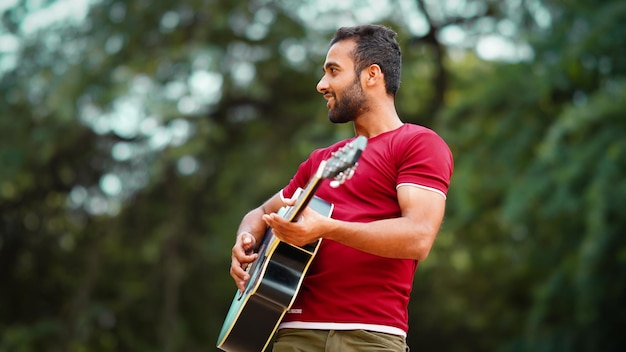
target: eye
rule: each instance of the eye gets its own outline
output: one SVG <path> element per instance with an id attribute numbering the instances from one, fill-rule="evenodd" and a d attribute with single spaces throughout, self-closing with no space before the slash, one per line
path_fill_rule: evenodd
<path id="1" fill-rule="evenodd" d="M 333 65 L 327 65 L 323 70 L 325 74 L 335 75 L 336 74 L 339 72 L 339 68 L 337 66 Z"/>

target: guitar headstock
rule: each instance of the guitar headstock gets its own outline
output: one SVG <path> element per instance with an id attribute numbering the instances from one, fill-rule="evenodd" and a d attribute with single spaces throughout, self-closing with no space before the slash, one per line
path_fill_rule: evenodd
<path id="1" fill-rule="evenodd" d="M 323 179 L 335 179 L 329 183 L 331 187 L 335 188 L 343 183 L 353 175 L 357 162 L 361 155 L 367 144 L 367 138 L 363 136 L 359 136 L 336 151 L 332 153 L 331 157 L 321 162 L 313 177 L 309 181 L 304 189 L 297 195 L 297 199 L 295 204 L 287 208 L 282 217 L 291 221 L 296 221 L 299 215 L 313 197 L 317 187 Z"/>
<path id="2" fill-rule="evenodd" d="M 332 154 L 331 158 L 327 159 L 323 165 L 321 178 L 335 178 L 331 183 L 331 187 L 337 187 L 351 177 L 354 173 L 358 160 L 367 144 L 367 138 L 363 136 L 359 136 Z"/>

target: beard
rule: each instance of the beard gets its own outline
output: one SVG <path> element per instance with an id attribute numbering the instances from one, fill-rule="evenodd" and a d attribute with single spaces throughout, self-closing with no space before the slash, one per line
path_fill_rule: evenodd
<path id="1" fill-rule="evenodd" d="M 350 87 L 346 88 L 341 99 L 339 101 L 336 95 L 334 96 L 335 100 L 335 106 L 328 111 L 328 118 L 331 122 L 340 124 L 354 121 L 361 112 L 367 110 L 366 101 L 366 97 L 357 77 Z"/>

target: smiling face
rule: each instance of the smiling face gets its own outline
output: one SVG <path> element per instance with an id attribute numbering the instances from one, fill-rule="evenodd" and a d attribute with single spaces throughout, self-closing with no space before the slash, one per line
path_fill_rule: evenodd
<path id="1" fill-rule="evenodd" d="M 328 52 L 324 66 L 324 75 L 317 85 L 317 90 L 322 94 L 327 101 L 328 113 L 329 120 L 334 123 L 344 123 L 355 120 L 360 114 L 368 110 L 367 103 L 367 98 L 360 81 L 360 77 L 355 72 L 355 68 L 352 53 L 356 46 L 355 42 L 351 40 L 344 40 L 336 43 L 331 46 Z"/>

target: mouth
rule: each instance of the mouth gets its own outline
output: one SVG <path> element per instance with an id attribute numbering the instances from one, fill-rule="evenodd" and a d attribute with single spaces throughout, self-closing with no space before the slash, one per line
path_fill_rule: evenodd
<path id="1" fill-rule="evenodd" d="M 330 110 L 331 106 L 331 102 L 332 104 L 335 100 L 335 98 L 333 94 L 328 93 L 324 95 L 324 97 L 327 101 L 327 106 Z"/>

